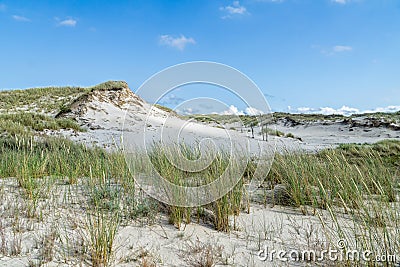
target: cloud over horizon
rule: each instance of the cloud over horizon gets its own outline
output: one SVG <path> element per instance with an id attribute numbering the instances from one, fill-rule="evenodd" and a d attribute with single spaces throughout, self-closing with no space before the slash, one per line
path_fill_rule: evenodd
<path id="1" fill-rule="evenodd" d="M 182 51 L 189 44 L 196 44 L 196 42 L 193 38 L 189 37 L 190 38 L 183 36 L 185 35 L 180 35 L 180 37 L 174 37 L 170 35 L 161 35 L 159 40 L 160 44 L 175 48 Z"/>
<path id="2" fill-rule="evenodd" d="M 359 108 L 350 107 L 343 105 L 342 107 L 337 109 L 330 107 L 324 107 L 316 108 L 304 107 L 294 108 L 288 107 L 289 113 L 313 114 L 334 115 L 332 114 L 340 115 L 349 116 L 353 114 L 357 114 L 372 113 L 381 112 L 388 113 L 400 111 L 400 106 L 392 105 L 385 107 L 378 107 L 373 109 L 363 110 L 357 109 Z"/>
<path id="3" fill-rule="evenodd" d="M 228 109 L 224 111 L 219 113 L 221 115 L 252 115 L 252 116 L 256 115 L 260 115 L 265 114 L 265 113 L 255 108 L 251 107 L 246 107 L 244 111 L 243 110 L 239 110 L 236 106 L 232 105 L 230 105 Z"/>
<path id="4" fill-rule="evenodd" d="M 356 108 L 344 105 L 340 108 L 324 107 L 315 108 L 307 107 L 301 107 L 295 108 L 288 106 L 287 112 L 293 114 L 312 114 L 333 115 L 337 115 L 350 116 L 354 114 L 362 114 L 382 112 L 383 113 L 389 113 L 400 112 L 400 105 L 391 105 L 384 107 L 378 107 L 376 108 L 363 110 Z M 266 114 L 258 109 L 252 107 L 248 107 L 243 110 L 234 105 L 230 105 L 225 111 L 219 112 L 208 110 L 208 112 L 203 112 L 206 110 L 202 110 L 195 108 L 189 108 L 177 109 L 176 112 L 183 115 L 204 114 L 234 115 L 252 115 L 250 116 Z M 278 110 L 273 112 L 279 112 Z"/>

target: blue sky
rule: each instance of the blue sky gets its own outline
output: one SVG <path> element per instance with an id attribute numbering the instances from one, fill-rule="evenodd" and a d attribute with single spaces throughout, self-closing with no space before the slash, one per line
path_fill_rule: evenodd
<path id="1" fill-rule="evenodd" d="M 42 1 L 0 0 L 0 88 L 22 88 L 52 85 L 71 85 L 88 86 L 108 80 L 126 80 L 134 91 L 151 75 L 169 66 L 188 61 L 214 61 L 229 65 L 248 75 L 263 91 L 273 110 L 314 112 L 331 110 L 344 113 L 350 107 L 362 111 L 391 106 L 400 107 L 400 0 L 294 0 L 188 1 L 113 1 L 97 0 L 78 1 L 74 0 Z M 186 90 L 180 90 L 169 95 L 164 101 L 165 105 L 174 106 L 177 101 L 198 96 L 222 96 L 213 86 L 197 87 Z M 243 104 L 228 96 L 226 101 L 243 111 Z"/>

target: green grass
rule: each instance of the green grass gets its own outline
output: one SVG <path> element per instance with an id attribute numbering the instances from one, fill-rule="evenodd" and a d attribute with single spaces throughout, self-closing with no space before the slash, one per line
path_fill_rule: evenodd
<path id="1" fill-rule="evenodd" d="M 211 122 L 216 121 L 223 123 L 227 123 L 242 122 L 246 126 L 247 126 L 253 123 L 257 123 L 257 119 L 270 122 L 277 122 L 278 120 L 287 119 L 293 120 L 294 122 L 303 123 L 314 122 L 321 121 L 319 122 L 328 121 L 333 122 L 338 121 L 342 121 L 346 119 L 354 119 L 362 117 L 367 117 L 373 119 L 381 119 L 385 122 L 394 123 L 400 123 L 400 110 L 399 112 L 389 113 L 385 113 L 379 112 L 375 113 L 355 114 L 348 117 L 342 115 L 332 114 L 334 115 L 312 114 L 298 114 L 279 112 L 275 112 L 271 114 L 260 116 L 238 115 L 240 116 L 232 115 L 221 115 L 217 114 L 199 115 L 188 115 L 183 118 L 190 119 L 195 119 L 195 120 L 207 123 Z"/>
<path id="2" fill-rule="evenodd" d="M 126 88 L 128 87 L 128 84 L 124 81 L 108 81 L 103 83 L 87 88 L 91 91 L 97 91 L 95 90 L 101 91 L 117 89 Z"/>
<path id="3" fill-rule="evenodd" d="M 170 108 L 157 104 L 154 105 L 154 106 L 164 111 L 172 114 L 177 115 L 177 113 L 173 110 Z"/>
<path id="4" fill-rule="evenodd" d="M 280 112 L 276 112 L 273 114 L 274 120 L 285 119 L 283 118 L 288 118 L 298 122 L 302 121 L 305 122 L 328 121 L 344 120 L 346 117 L 342 115 L 335 115 L 311 114 L 296 114 Z"/>
<path id="5" fill-rule="evenodd" d="M 5 132 L 12 135 L 19 134 L 24 134 L 31 133 L 34 131 L 42 131 L 46 129 L 53 130 L 68 129 L 72 129 L 78 131 L 85 131 L 74 120 L 67 118 L 55 118 L 47 115 L 29 112 L 20 112 L 16 113 L 12 113 L 0 114 L 0 132 Z"/>
<path id="6" fill-rule="evenodd" d="M 184 159 L 195 160 L 199 159 L 201 152 L 196 144 L 192 146 L 185 144 L 177 144 L 167 147 L 155 142 L 150 150 L 149 155 L 152 165 L 161 176 L 172 183 L 180 186 L 195 187 L 205 185 L 214 181 L 224 173 L 229 163 L 229 154 L 222 150 L 218 151 L 207 150 L 202 156 L 206 159 L 210 159 L 211 164 L 203 170 L 197 172 L 185 171 L 185 162 L 179 162 L 183 158 L 176 155 L 182 154 Z M 241 209 L 241 205 L 243 200 L 243 180 L 248 179 L 246 171 L 243 176 L 238 178 L 239 182 L 227 195 L 223 196 L 214 202 L 203 207 L 212 211 L 215 216 L 212 222 L 217 230 L 228 232 L 232 227 L 229 222 L 228 217 L 231 215 L 238 215 Z M 169 221 L 180 229 L 183 222 L 190 223 L 192 214 L 198 214 L 197 208 L 188 207 L 168 206 L 167 209 L 169 217 Z M 143 167 L 140 159 L 146 155 L 139 155 L 135 166 L 139 166 L 134 171 L 135 173 L 148 172 L 149 170 Z M 169 197 L 178 201 L 181 196 L 177 193 L 176 195 L 172 195 Z M 183 170 L 175 167 L 170 160 L 183 167 Z M 215 188 L 217 193 L 219 188 Z"/>
<path id="7" fill-rule="evenodd" d="M 269 135 L 271 135 L 281 137 L 285 136 L 285 133 L 282 132 L 278 130 L 269 128 L 264 128 L 263 131 L 265 132 Z M 286 137 L 290 137 L 292 136 L 288 136 Z"/>
<path id="8" fill-rule="evenodd" d="M 281 184 L 286 185 L 290 198 L 289 204 L 300 209 L 305 214 L 313 214 L 322 217 L 321 210 L 328 211 L 333 221 L 333 225 L 325 225 L 325 220 L 321 220 L 329 240 L 345 239 L 350 246 L 361 251 L 370 250 L 375 255 L 386 253 L 398 255 L 400 251 L 400 232 L 396 230 L 400 224 L 400 208 L 398 200 L 400 189 L 400 175 L 399 163 L 400 155 L 400 141 L 384 141 L 371 145 L 342 145 L 338 148 L 325 150 L 315 154 L 288 153 L 281 155 L 277 154 L 267 180 L 268 185 Z M 339 221 L 344 215 L 351 221 L 344 225 Z"/>
<path id="9" fill-rule="evenodd" d="M 296 154 L 276 155 L 268 180 L 275 184 L 288 184 L 289 192 L 292 198 L 292 204 L 297 207 L 306 206 L 310 206 L 318 208 L 326 208 L 328 204 L 333 205 L 335 201 L 341 200 L 337 204 L 346 209 L 349 207 L 359 207 L 363 205 L 357 201 L 363 201 L 362 194 L 367 193 L 375 195 L 379 195 L 380 199 L 385 202 L 393 202 L 395 198 L 394 186 L 396 185 L 396 177 L 398 170 L 389 164 L 385 164 L 385 159 L 376 151 L 372 151 L 361 149 L 356 150 L 357 156 L 350 156 L 339 149 L 335 150 L 327 150 L 315 155 L 311 154 Z"/>
<path id="10" fill-rule="evenodd" d="M 168 147 L 155 144 L 149 154 L 153 166 L 144 166 L 142 160 L 144 155 L 138 152 L 136 165 L 132 176 L 121 151 L 107 152 L 103 149 L 77 144 L 63 138 L 39 137 L 25 137 L 17 135 L 0 137 L 0 177 L 16 177 L 29 202 L 32 216 L 39 214 L 37 204 L 43 192 L 44 177 L 54 177 L 70 184 L 75 184 L 79 179 L 83 179 L 86 191 L 89 196 L 87 226 L 89 233 L 92 263 L 100 265 L 110 262 L 114 236 L 121 221 L 144 216 L 155 216 L 151 213 L 161 207 L 154 201 L 135 198 L 135 174 L 154 166 L 161 175 L 172 183 L 189 186 L 198 186 L 212 181 L 221 175 L 226 168 L 229 161 L 228 155 L 222 151 L 217 152 L 213 163 L 199 173 L 203 180 L 198 180 L 195 174 L 175 168 L 168 159 L 179 151 L 188 159 L 199 159 L 200 152 L 197 146 L 179 145 Z M 400 141 L 383 141 L 375 144 L 353 144 L 341 145 L 335 149 L 327 149 L 315 154 L 291 153 L 277 154 L 265 183 L 267 190 L 278 184 L 285 184 L 290 200 L 287 204 L 308 215 L 322 216 L 323 211 L 331 216 L 333 223 L 324 227 L 328 240 L 344 239 L 356 249 L 364 250 L 368 249 L 377 255 L 382 251 L 394 254 L 400 253 L 400 232 L 396 230 L 400 225 L 400 217 L 398 197 L 400 190 Z M 229 217 L 239 215 L 246 200 L 243 191 L 244 185 L 248 180 L 255 167 L 252 160 L 236 186 L 227 194 L 211 203 L 199 208 L 167 206 L 166 210 L 171 223 L 181 228 L 182 223 L 191 223 L 194 216 L 201 217 L 207 211 L 213 214 L 211 222 L 216 230 L 227 232 L 235 228 Z M 350 225 L 343 226 L 339 220 L 345 216 Z M 321 225 L 326 222 L 321 218 Z"/>
<path id="11" fill-rule="evenodd" d="M 97 177 L 103 177 L 104 175 L 117 178 L 124 177 L 129 173 L 123 157 L 120 153 L 108 153 L 99 148 L 89 148 L 82 144 L 77 144 L 66 139 L 51 137 L 36 138 L 32 137 L 28 138 L 19 136 L 0 137 L 0 153 L 2 156 L 0 159 L 0 177 L 21 177 L 25 176 L 36 177 L 54 176 L 63 177 L 68 177 L 69 182 L 74 183 L 78 178 L 94 176 Z"/>
<path id="12" fill-rule="evenodd" d="M 231 123 L 240 122 L 245 126 L 247 127 L 253 124 L 253 125 L 258 124 L 260 117 L 261 116 L 238 115 L 240 116 L 234 115 L 228 115 L 210 114 L 204 115 L 198 114 L 194 114 L 196 115 L 190 115 L 182 116 L 186 119 L 194 119 L 201 122 L 207 123 L 216 122 L 225 124 L 226 123 Z M 262 117 L 265 119 L 270 119 L 272 115 L 266 115 Z"/>
<path id="13" fill-rule="evenodd" d="M 62 87 L 50 87 L 34 88 L 19 90 L 8 90 L 0 91 L 0 111 L 10 111 L 14 112 L 19 111 L 15 108 L 23 108 L 27 111 L 42 113 L 50 113 L 55 115 L 69 107 L 75 100 L 92 91 L 99 90 L 107 90 L 118 89 L 129 86 L 123 81 L 108 81 L 92 87 L 74 87 L 70 86 Z"/>
<path id="14" fill-rule="evenodd" d="M 86 226 L 88 231 L 89 237 L 89 251 L 91 258 L 92 266 L 97 267 L 110 266 L 114 252 L 114 241 L 120 222 L 119 212 L 115 213 L 108 214 L 102 210 L 95 209 L 95 212 L 89 212 L 87 216 L 86 222 Z"/>
<path id="15" fill-rule="evenodd" d="M 384 140 L 373 144 L 342 144 L 339 146 L 339 150 L 348 157 L 354 162 L 365 156 L 364 153 L 370 153 L 370 154 L 375 152 L 379 154 L 380 159 L 383 161 L 384 165 L 396 172 L 397 171 L 396 168 L 400 167 L 400 142 L 395 140 Z"/>
<path id="16" fill-rule="evenodd" d="M 355 118 L 363 116 L 370 117 L 368 118 L 382 119 L 386 122 L 395 123 L 399 123 L 400 121 L 400 111 L 398 111 L 396 112 L 391 113 L 379 112 L 373 113 L 357 114 L 350 116 L 353 118 Z"/>
<path id="17" fill-rule="evenodd" d="M 110 90 L 124 88 L 128 86 L 124 81 L 109 81 L 95 86 L 85 88 L 77 87 L 52 87 L 36 88 L 21 90 L 16 90 L 0 91 L 0 135 L 8 135 L 12 136 L 16 135 L 28 138 L 33 135 L 37 136 L 45 129 L 51 130 L 70 129 L 77 131 L 86 131 L 77 122 L 69 118 L 63 118 L 57 115 L 65 113 L 71 110 L 71 105 L 75 102 L 88 96 L 90 92 L 98 90 Z"/>
<path id="18" fill-rule="evenodd" d="M 0 109 L 14 111 L 16 107 L 22 108 L 25 107 L 29 111 L 45 112 L 52 113 L 56 113 L 59 111 L 60 107 L 68 103 L 82 94 L 88 91 L 88 89 L 77 87 L 45 87 L 43 88 L 34 88 L 30 89 L 18 90 L 0 91 Z"/>

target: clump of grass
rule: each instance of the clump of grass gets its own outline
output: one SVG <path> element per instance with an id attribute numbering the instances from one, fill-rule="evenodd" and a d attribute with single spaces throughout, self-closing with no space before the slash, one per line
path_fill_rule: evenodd
<path id="1" fill-rule="evenodd" d="M 267 179 L 270 184 L 283 184 L 288 192 L 292 205 L 301 208 L 304 214 L 309 213 L 310 207 L 316 214 L 321 209 L 328 211 L 334 222 L 334 232 L 330 226 L 325 226 L 328 240 L 344 239 L 355 248 L 361 251 L 370 250 L 375 255 L 383 253 L 397 254 L 400 250 L 400 233 L 394 229 L 400 225 L 400 219 L 398 197 L 400 185 L 398 175 L 399 171 L 397 163 L 394 159 L 399 157 L 399 141 L 385 141 L 370 145 L 343 145 L 336 149 L 328 149 L 315 154 L 286 153 L 277 155 Z M 343 226 L 340 221 L 341 213 L 345 213 L 351 220 L 350 225 Z M 325 225 L 323 219 L 321 224 Z"/>
<path id="2" fill-rule="evenodd" d="M 114 240 L 119 226 L 120 220 L 119 213 L 107 213 L 99 209 L 95 209 L 93 213 L 89 213 L 87 216 L 87 229 L 89 237 L 89 249 L 91 260 L 93 266 L 108 266 L 111 262 L 113 255 L 114 250 L 113 249 Z"/>
<path id="3" fill-rule="evenodd" d="M 162 110 L 168 113 L 170 113 L 176 115 L 178 114 L 173 110 L 170 108 L 163 106 L 159 104 L 156 104 L 153 106 L 157 107 L 157 108 Z"/>
<path id="4" fill-rule="evenodd" d="M 295 138 L 295 136 L 291 133 L 287 133 L 285 136 L 285 137 L 290 138 Z"/>
<path id="5" fill-rule="evenodd" d="M 27 188 L 37 178 L 48 176 L 66 177 L 70 183 L 75 183 L 78 178 L 83 177 L 103 177 L 104 173 L 111 177 L 119 178 L 124 177 L 128 177 L 129 171 L 121 153 L 117 152 L 109 153 L 100 148 L 94 147 L 88 147 L 82 144 L 78 144 L 66 139 L 55 137 L 29 138 L 22 136 L 5 136 L 0 138 L 0 153 L 2 156 L 0 159 L 0 177 L 21 177 L 21 185 L 26 184 Z"/>
<path id="6" fill-rule="evenodd" d="M 141 221 L 145 220 L 145 222 L 149 224 L 153 224 L 156 218 L 156 216 L 159 211 L 160 207 L 158 202 L 148 197 L 139 197 L 134 195 L 133 191 L 129 191 L 132 193 L 126 193 L 124 198 L 122 202 L 123 207 L 121 213 L 127 221 L 131 221 L 132 219 Z"/>
<path id="7" fill-rule="evenodd" d="M 149 154 L 150 159 L 155 170 L 164 178 L 176 185 L 188 187 L 196 187 L 209 184 L 217 179 L 226 172 L 230 161 L 230 156 L 227 152 L 208 149 L 200 150 L 199 146 L 190 146 L 186 144 L 174 145 L 167 147 L 155 143 Z M 240 169 L 236 164 L 235 160 L 230 167 L 233 168 L 227 175 L 231 179 L 236 179 L 240 181 L 236 186 L 232 185 L 233 189 L 225 196 L 218 196 L 218 192 L 223 189 L 217 187 L 226 185 L 215 184 L 216 188 L 213 188 L 214 192 L 207 192 L 216 195 L 218 199 L 205 207 L 213 213 L 213 217 L 212 222 L 217 230 L 228 232 L 231 228 L 229 216 L 233 215 L 237 216 L 241 209 L 243 190 L 243 181 L 244 177 L 240 178 L 235 177 L 238 175 L 235 170 Z M 199 212 L 193 211 L 193 207 L 175 206 L 168 206 L 167 209 L 170 223 L 175 225 L 180 229 L 182 222 L 190 223 L 192 214 L 199 216 Z M 208 164 L 204 168 L 198 171 L 192 171 L 184 164 L 189 164 L 201 158 Z M 170 199 L 179 202 L 183 196 L 178 192 L 172 192 Z"/>
<path id="8" fill-rule="evenodd" d="M 0 91 L 0 110 L 16 112 L 22 108 L 29 112 L 46 113 L 50 113 L 54 115 L 61 113 L 63 113 L 69 109 L 71 104 L 79 98 L 87 94 L 92 91 L 99 90 L 108 90 L 119 89 L 128 87 L 127 83 L 123 81 L 109 81 L 92 87 L 75 87 L 71 86 L 63 87 L 49 87 L 35 88 L 20 90 L 10 90 Z"/>
<path id="9" fill-rule="evenodd" d="M 60 107 L 65 104 L 70 102 L 71 100 L 88 91 L 89 90 L 85 88 L 75 87 L 45 87 L 41 88 L 36 88 L 21 90 L 16 90 L 0 91 L 0 109 L 12 111 L 17 107 L 22 108 L 36 112 L 42 112 L 42 111 L 55 114 L 58 113 Z"/>
<path id="10" fill-rule="evenodd" d="M 362 199 L 360 192 L 367 192 L 367 190 L 372 194 L 380 194 L 383 200 L 389 202 L 394 201 L 395 197 L 393 189 L 395 182 L 393 175 L 382 162 L 382 158 L 375 152 L 358 150 L 361 156 L 355 163 L 353 159 L 345 156 L 340 150 L 327 150 L 317 154 L 293 154 L 277 155 L 270 173 L 268 179 L 276 184 L 287 184 L 290 195 L 295 206 L 311 205 L 320 208 L 325 208 L 327 204 L 331 204 L 336 200 L 340 199 L 345 208 L 350 207 L 359 206 Z"/>
<path id="11" fill-rule="evenodd" d="M 124 81 L 108 81 L 103 83 L 102 83 L 92 87 L 89 87 L 89 89 L 93 91 L 97 90 L 102 91 L 116 89 L 127 88 L 128 86 L 128 84 Z"/>
<path id="12" fill-rule="evenodd" d="M 120 197 L 121 197 L 120 192 L 121 189 L 119 187 L 116 183 L 113 183 L 112 178 L 104 176 L 99 179 L 92 176 L 89 180 L 89 184 L 88 188 L 90 192 L 90 204 L 98 208 L 107 210 L 114 211 L 119 209 Z"/>
<path id="13" fill-rule="evenodd" d="M 187 244 L 186 247 L 187 247 L 184 253 L 184 258 L 187 263 L 191 266 L 198 267 L 212 267 L 224 263 L 222 254 L 223 250 L 223 246 L 218 244 L 208 243 L 203 243 L 199 240 L 197 240 L 192 244 Z"/>
<path id="14" fill-rule="evenodd" d="M 286 135 L 282 132 L 278 130 L 269 128 L 268 129 L 267 127 L 263 129 L 262 133 L 267 133 L 269 135 L 281 137 L 285 136 Z"/>
<path id="15" fill-rule="evenodd" d="M 3 134 L 4 136 L 4 133 L 8 134 L 12 136 L 17 135 L 29 135 L 30 133 L 29 129 L 20 123 L 19 122 L 15 122 L 11 120 L 0 120 L 0 134 Z"/>
<path id="16" fill-rule="evenodd" d="M 26 135 L 31 133 L 34 131 L 42 131 L 46 129 L 50 130 L 71 129 L 78 131 L 86 131 L 78 125 L 74 120 L 67 118 L 54 118 L 47 115 L 29 112 L 19 112 L 17 113 L 12 113 L 0 114 L 0 132 L 5 132 L 11 135 Z"/>
<path id="17" fill-rule="evenodd" d="M 14 233 L 10 243 L 10 253 L 9 251 L 10 256 L 16 256 L 21 254 L 22 250 L 22 239 L 21 234 L 18 234 Z"/>
<path id="18" fill-rule="evenodd" d="M 58 236 L 57 230 L 54 228 L 52 228 L 49 233 L 48 233 L 44 235 L 41 243 L 42 247 L 41 256 L 40 261 L 41 259 L 41 263 L 46 263 L 52 261 L 54 257 L 55 251 L 55 242 Z"/>
<path id="19" fill-rule="evenodd" d="M 295 114 L 280 112 L 276 112 L 273 114 L 275 122 L 276 121 L 282 119 L 288 119 L 298 123 L 303 122 L 308 122 L 327 121 L 331 121 L 342 120 L 347 117 L 342 115 L 334 114 L 330 115 L 316 114 Z"/>

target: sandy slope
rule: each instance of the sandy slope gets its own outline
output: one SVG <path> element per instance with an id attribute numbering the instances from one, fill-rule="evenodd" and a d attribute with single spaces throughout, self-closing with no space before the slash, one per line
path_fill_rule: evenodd
<path id="1" fill-rule="evenodd" d="M 115 241 L 115 253 L 112 266 L 146 266 L 142 263 L 147 260 L 148 266 L 194 266 L 198 262 L 203 262 L 207 252 L 213 253 L 215 266 L 278 266 L 287 264 L 276 259 L 272 261 L 259 259 L 259 252 L 266 247 L 271 250 L 290 249 L 314 249 L 318 251 L 325 248 L 327 244 L 317 217 L 313 216 L 305 216 L 295 209 L 277 206 L 264 207 L 253 203 L 249 214 L 241 213 L 231 224 L 235 227 L 229 234 L 215 231 L 212 225 L 204 221 L 196 222 L 196 218 L 192 218 L 193 223 L 184 225 L 179 229 L 169 223 L 166 215 L 160 213 L 150 220 L 145 218 L 125 221 L 120 225 Z M 54 229 L 57 233 L 52 260 L 44 266 L 90 266 L 89 256 L 79 245 L 88 242 L 87 216 L 85 209 L 89 202 L 84 183 L 75 185 L 55 184 L 49 192 L 49 198 L 39 202 L 44 220 L 38 220 L 23 218 L 15 218 L 15 213 L 24 208 L 23 195 L 22 191 L 17 190 L 16 179 L 0 179 L 0 187 L 6 192 L 15 192 L 11 194 L 2 194 L 0 209 L 3 215 L 0 221 L 2 225 L 1 231 L 4 238 L 9 245 L 19 239 L 21 252 L 18 256 L 0 256 L 0 266 L 32 266 L 43 253 L 43 237 L 49 234 Z M 289 266 L 305 266 L 305 262 L 298 262 L 292 261 Z M 330 222 L 329 215 L 326 211 L 324 221 Z M 13 233 L 16 226 L 20 231 Z"/>
<path id="2" fill-rule="evenodd" d="M 122 138 L 127 146 L 133 146 L 139 150 L 155 142 L 164 141 L 166 144 L 184 142 L 191 144 L 198 142 L 204 139 L 214 142 L 217 147 L 229 147 L 231 142 L 241 146 L 248 146 L 252 152 L 256 152 L 259 145 L 271 147 L 275 144 L 275 138 L 271 138 L 268 142 L 261 142 L 260 136 L 255 139 L 248 138 L 246 134 L 242 134 L 236 131 L 213 127 L 192 121 L 187 121 L 180 118 L 175 114 L 167 112 L 149 104 L 139 98 L 135 95 L 127 88 L 123 88 L 119 91 L 105 92 L 95 92 L 81 103 L 75 103 L 72 108 L 71 112 L 61 115 L 67 117 L 71 117 L 75 119 L 89 131 L 81 133 L 71 133 L 71 131 L 60 131 L 63 135 L 77 141 L 93 143 L 106 148 L 120 147 Z M 119 95 L 111 100 L 110 94 Z M 285 141 L 289 143 L 295 141 L 289 140 Z"/>
<path id="3" fill-rule="evenodd" d="M 314 151 L 344 143 L 371 143 L 386 139 L 400 139 L 400 132 L 384 126 L 375 127 L 368 125 L 355 126 L 341 121 L 334 121 L 304 122 L 294 125 L 282 120 L 271 126 L 285 133 L 293 133 L 298 139 L 269 136 L 268 142 L 263 142 L 260 134 L 261 128 L 255 128 L 255 139 L 250 138 L 248 134 L 233 130 L 229 130 L 232 125 L 228 124 L 222 129 L 193 121 L 186 121 L 171 113 L 160 109 L 145 102 L 128 88 L 121 88 L 120 90 L 100 91 L 95 91 L 86 99 L 72 105 L 72 111 L 62 116 L 72 117 L 89 130 L 84 133 L 72 133 L 68 131 L 62 131 L 63 135 L 78 141 L 92 143 L 108 148 L 120 146 L 122 135 L 126 144 L 141 148 L 155 141 L 163 141 L 167 143 L 184 141 L 190 143 L 208 138 L 214 141 L 217 147 L 226 146 L 231 142 L 239 143 L 243 146 L 249 146 L 252 152 L 257 152 L 260 145 L 270 148 L 276 146 L 276 151 L 297 150 Z M 360 121 L 366 118 L 359 118 Z"/>

